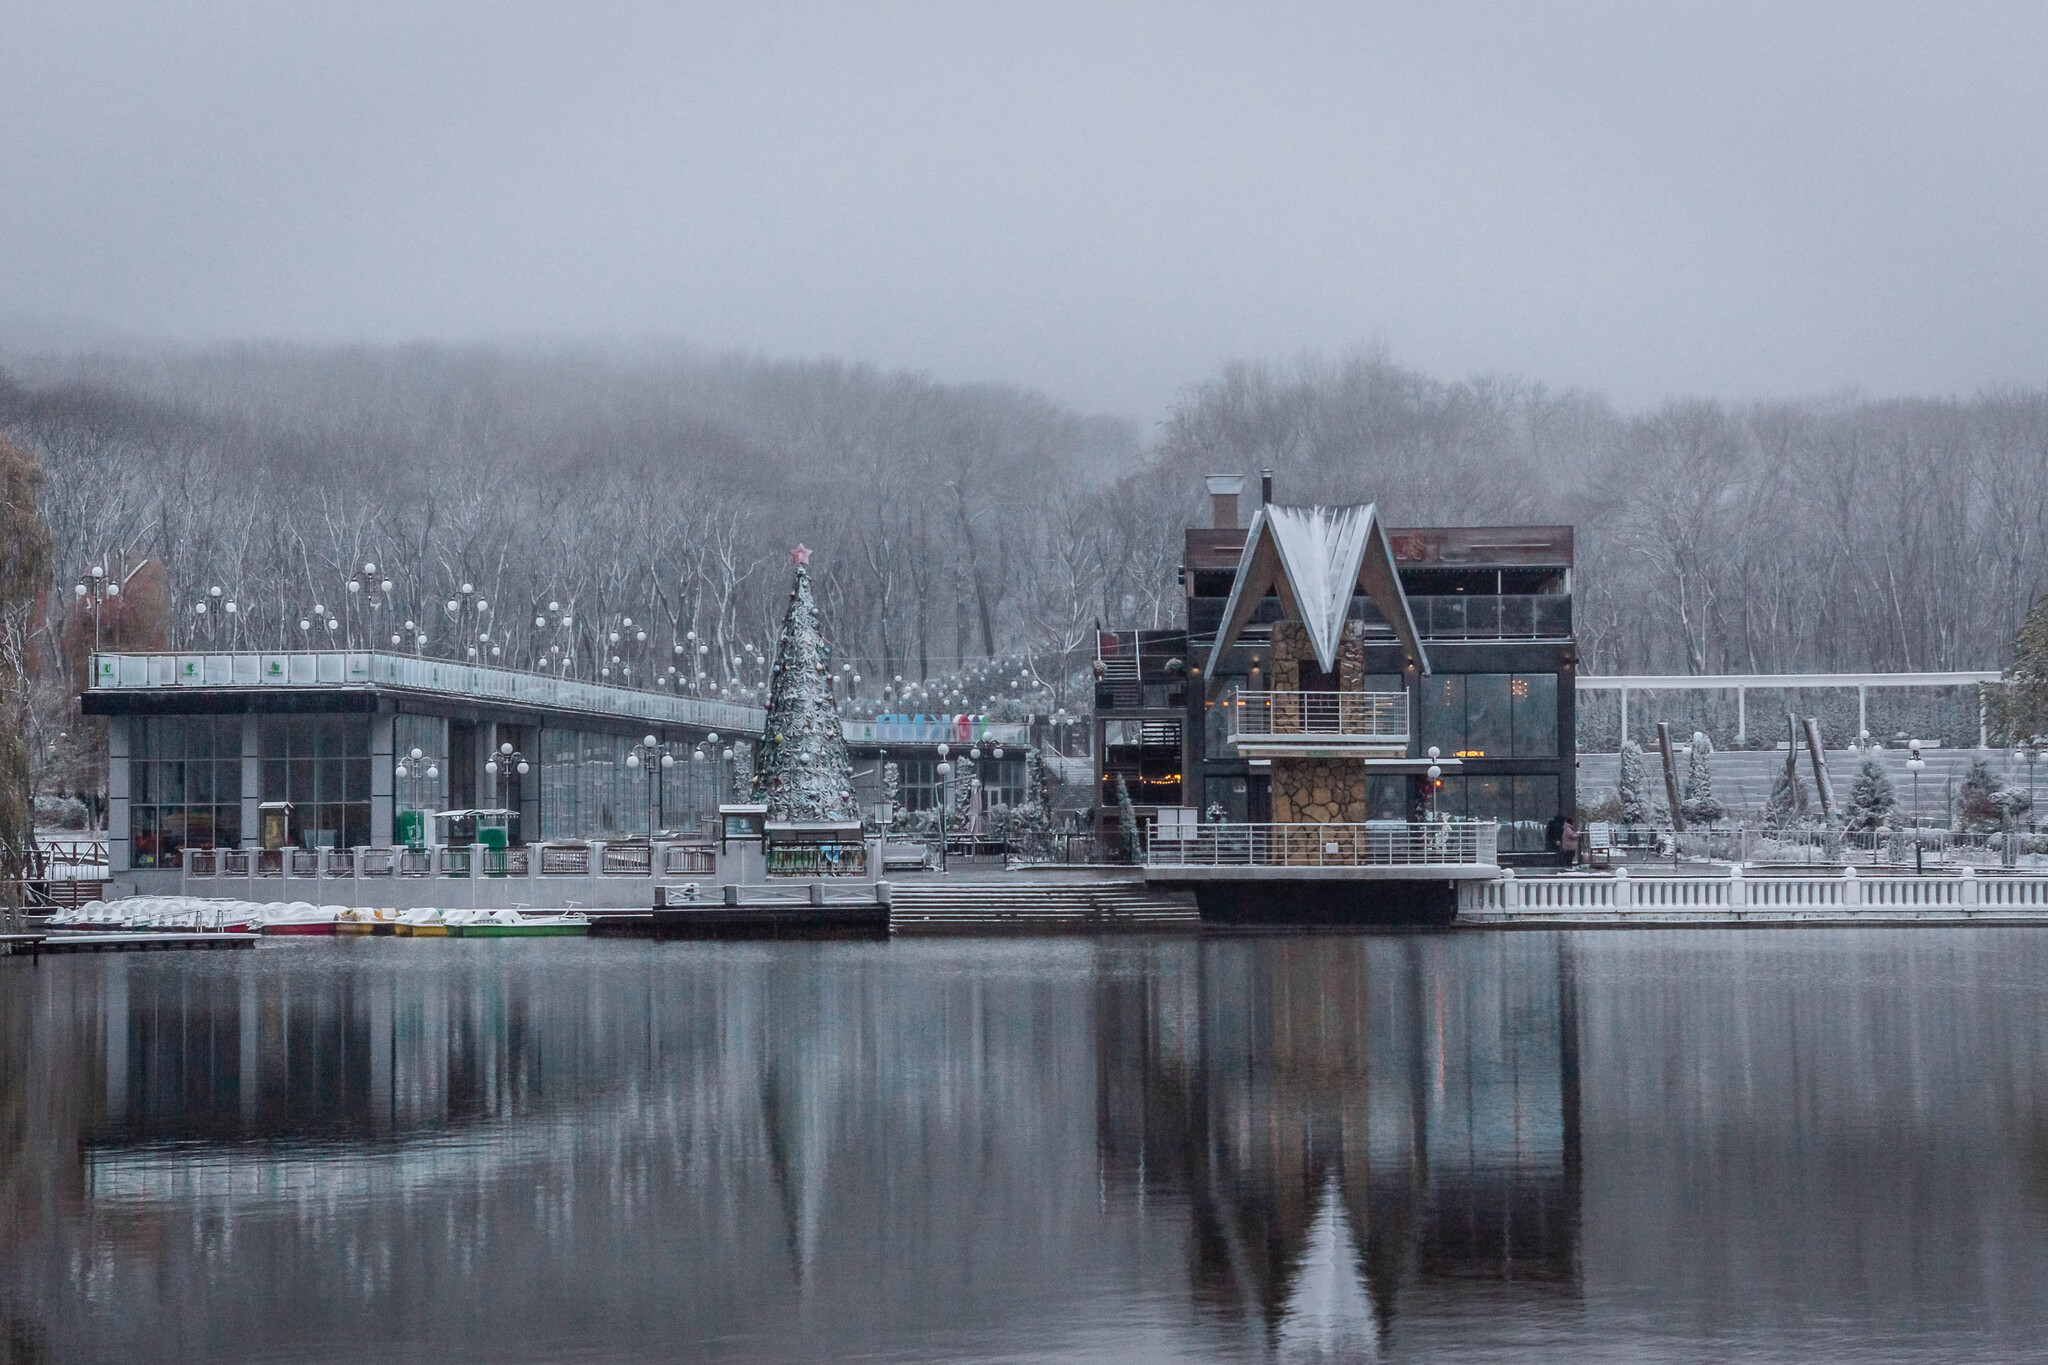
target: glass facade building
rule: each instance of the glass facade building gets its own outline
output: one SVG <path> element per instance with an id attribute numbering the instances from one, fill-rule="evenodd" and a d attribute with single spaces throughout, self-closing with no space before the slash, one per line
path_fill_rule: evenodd
<path id="1" fill-rule="evenodd" d="M 259 717 L 259 795 L 261 802 L 290 802 L 290 841 L 297 846 L 311 848 L 354 847 L 371 843 L 371 776 L 370 717 L 362 715 L 289 715 Z"/>
<path id="2" fill-rule="evenodd" d="M 160 716 L 139 718 L 131 731 L 129 763 L 129 814 L 131 866 L 146 868 L 176 865 L 178 852 L 185 847 L 233 846 L 239 842 L 242 828 L 243 728 L 241 716 Z"/>
<path id="3" fill-rule="evenodd" d="M 392 840 L 397 829 L 373 829 L 376 787 L 390 793 L 392 819 L 409 810 L 439 813 L 459 794 L 524 807 L 528 839 L 617 839 L 646 836 L 650 812 L 657 832 L 706 833 L 715 827 L 717 806 L 730 790 L 732 764 L 715 756 L 696 761 L 688 741 L 672 742 L 673 767 L 628 766 L 638 737 L 564 728 L 497 730 L 516 745 L 537 747 L 536 777 L 496 780 L 469 772 L 484 760 L 475 726 L 436 716 L 402 713 L 391 716 L 390 752 L 375 751 L 372 716 L 363 714 L 144 716 L 129 720 L 127 844 L 131 869 L 175 868 L 181 848 L 231 848 L 256 841 L 254 816 L 244 820 L 245 774 L 251 802 L 288 802 L 290 844 L 305 848 L 365 846 Z M 402 779 L 394 771 L 401 757 L 409 770 Z M 424 755 L 416 764 L 408 759 L 414 747 Z"/>
<path id="4" fill-rule="evenodd" d="M 700 762 L 687 744 L 672 744 L 673 766 L 629 766 L 627 761 L 639 744 L 632 736 L 566 729 L 547 729 L 541 733 L 541 817 L 547 838 L 617 838 L 647 835 L 651 815 L 656 829 L 676 833 L 707 833 L 714 829 L 720 792 L 729 785 L 731 764 L 709 754 Z"/>

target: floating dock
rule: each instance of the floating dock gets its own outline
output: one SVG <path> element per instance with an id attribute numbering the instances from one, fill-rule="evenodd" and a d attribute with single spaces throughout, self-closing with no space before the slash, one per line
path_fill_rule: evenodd
<path id="1" fill-rule="evenodd" d="M 840 886 L 818 881 L 795 885 L 657 886 L 655 905 L 646 911 L 586 911 L 592 937 L 689 938 L 849 938 L 886 937 L 890 931 L 892 885 L 886 882 L 851 882 Z"/>
<path id="2" fill-rule="evenodd" d="M 5 936 L 4 951 L 39 955 L 58 953 L 244 949 L 253 947 L 261 936 L 251 933 L 194 931 L 73 932 L 60 930 L 41 934 Z"/>

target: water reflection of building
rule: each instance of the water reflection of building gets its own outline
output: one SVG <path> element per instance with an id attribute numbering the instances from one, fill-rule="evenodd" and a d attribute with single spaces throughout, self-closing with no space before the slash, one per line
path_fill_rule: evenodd
<path id="1" fill-rule="evenodd" d="M 1579 1145 L 1575 1027 L 1563 948 L 1533 953 L 1517 938 L 1205 941 L 1191 971 L 1105 980 L 1098 1008 L 1101 1146 L 1108 1179 L 1150 1201 L 1185 1198 L 1191 1221 L 1190 1274 L 1197 1303 L 1282 1350 L 1368 1352 L 1403 1309 L 1447 1292 L 1545 1296 L 1578 1294 Z"/>

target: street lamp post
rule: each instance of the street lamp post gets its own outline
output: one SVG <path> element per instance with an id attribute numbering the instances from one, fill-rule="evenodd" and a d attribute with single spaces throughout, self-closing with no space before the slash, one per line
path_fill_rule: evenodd
<path id="1" fill-rule="evenodd" d="M 2035 799 L 2035 770 L 2044 741 L 2042 736 L 2036 735 L 2028 738 L 2020 743 L 2015 752 L 2015 758 L 2025 761 L 2028 771 L 2028 809 L 2030 825 L 2038 829 L 2039 819 Z"/>
<path id="2" fill-rule="evenodd" d="M 950 780 L 954 766 L 947 760 L 950 750 L 947 744 L 941 743 L 935 747 L 939 760 L 934 770 L 938 780 L 938 819 L 941 849 L 941 870 L 944 874 L 948 869 L 947 808 L 950 803 Z"/>
<path id="3" fill-rule="evenodd" d="M 496 788 L 500 809 L 508 809 L 506 785 L 515 774 L 522 777 L 531 770 L 528 761 L 510 742 L 502 742 L 498 752 L 485 765 L 485 773 L 496 780 Z"/>
<path id="4" fill-rule="evenodd" d="M 1921 755 L 1921 742 L 1915 739 L 1909 741 L 1909 756 L 1906 766 L 1913 779 L 1914 826 L 1917 831 L 1920 826 L 1921 816 L 1921 806 L 1919 786 L 1920 773 L 1924 770 L 1925 762 Z M 1916 849 L 1919 842 L 1916 837 Z"/>
<path id="5" fill-rule="evenodd" d="M 366 599 L 371 590 L 381 590 L 387 600 L 393 586 L 390 580 L 377 578 L 377 566 L 372 562 L 366 562 L 359 573 L 351 574 L 346 583 L 348 598 L 346 647 L 353 649 L 357 612 L 362 612 L 366 645 L 374 636 L 369 627 L 370 616 L 376 603 L 374 599 L 363 600 L 360 608 L 356 605 L 359 599 Z"/>
<path id="6" fill-rule="evenodd" d="M 411 793 L 411 811 L 421 816 L 420 827 L 424 837 L 425 815 L 421 806 L 422 782 L 438 780 L 440 773 L 439 760 L 428 758 L 420 747 L 414 747 L 394 766 L 394 776 L 401 780 L 410 779 Z M 423 836 L 420 843 L 426 842 Z"/>
<path id="7" fill-rule="evenodd" d="M 102 565 L 94 565 L 84 577 L 74 585 L 74 596 L 91 607 L 94 624 L 94 650 L 96 654 L 101 647 L 101 612 L 104 601 L 120 596 L 120 584 L 108 576 L 106 568 Z"/>
<path id="8" fill-rule="evenodd" d="M 676 761 L 670 745 L 649 733 L 628 755 L 627 763 L 628 769 L 644 769 L 646 778 L 646 822 L 647 836 L 651 842 L 656 832 L 655 818 L 657 775 L 673 768 Z M 702 757 L 701 749 L 696 756 Z"/>

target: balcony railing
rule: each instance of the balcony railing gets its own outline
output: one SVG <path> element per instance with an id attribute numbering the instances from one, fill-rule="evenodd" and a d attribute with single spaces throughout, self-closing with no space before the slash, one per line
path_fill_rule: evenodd
<path id="1" fill-rule="evenodd" d="M 1394 745 L 1406 745 L 1409 726 L 1409 703 L 1405 692 L 1356 692 L 1244 691 L 1227 701 L 1232 742 L 1242 739 L 1294 738 Z"/>
<path id="2" fill-rule="evenodd" d="M 1145 859 L 1148 867 L 1218 866 L 1337 867 L 1492 865 L 1497 861 L 1497 823 L 1476 821 L 1374 822 L 1359 824 L 1251 824 L 1221 823 L 1154 827 Z"/>
<path id="3" fill-rule="evenodd" d="M 753 707 L 587 682 L 527 671 L 474 665 L 436 658 L 372 652 L 316 651 L 273 653 L 95 653 L 91 685 L 94 691 L 176 688 L 236 688 L 380 687 L 406 689 L 750 734 L 761 732 L 766 713 Z"/>
<path id="4" fill-rule="evenodd" d="M 1436 596 L 1411 595 L 1407 601 L 1419 633 L 1426 639 L 1566 639 L 1572 635 L 1572 598 L 1565 594 L 1515 595 L 1478 595 L 1456 594 Z"/>

